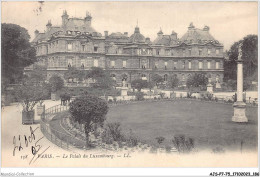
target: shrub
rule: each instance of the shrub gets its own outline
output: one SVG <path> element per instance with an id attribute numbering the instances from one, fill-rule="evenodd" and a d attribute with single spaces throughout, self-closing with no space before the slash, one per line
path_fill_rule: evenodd
<path id="1" fill-rule="evenodd" d="M 213 151 L 211 152 L 216 153 L 224 153 L 226 151 L 221 147 L 217 147 L 211 150 Z"/>
<path id="2" fill-rule="evenodd" d="M 159 93 L 159 94 L 162 100 L 164 98 L 165 94 L 166 93 Z"/>
<path id="3" fill-rule="evenodd" d="M 162 144 L 165 139 L 165 138 L 161 136 L 159 137 L 154 138 L 156 139 L 159 145 Z"/>
<path id="4" fill-rule="evenodd" d="M 175 136 L 173 140 L 172 138 L 172 141 L 175 147 L 178 151 L 180 153 L 187 153 L 191 152 L 194 148 L 194 139 L 190 138 L 185 138 L 185 136 L 183 135 L 178 135 L 180 136 Z"/>
<path id="5" fill-rule="evenodd" d="M 119 122 L 116 122 L 112 123 L 107 123 L 105 129 L 103 133 L 102 140 L 106 141 L 106 139 L 107 137 L 110 143 L 107 144 L 110 144 L 112 139 L 112 141 L 117 141 L 119 142 L 124 140 L 124 136 L 122 132 L 121 125 Z"/>
<path id="6" fill-rule="evenodd" d="M 132 130 L 130 129 L 129 135 L 127 136 L 126 137 L 126 141 L 128 146 L 130 147 L 134 147 L 138 145 L 138 141 L 139 141 L 137 137 L 133 134 Z"/>
<path id="7" fill-rule="evenodd" d="M 140 101 L 144 100 L 144 93 L 142 92 L 136 92 L 136 94 L 135 95 L 137 100 Z"/>

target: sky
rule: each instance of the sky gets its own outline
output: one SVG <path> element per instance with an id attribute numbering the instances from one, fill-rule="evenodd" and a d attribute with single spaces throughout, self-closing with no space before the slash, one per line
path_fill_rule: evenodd
<path id="1" fill-rule="evenodd" d="M 35 29 L 44 32 L 48 20 L 51 20 L 53 26 L 61 25 L 61 17 L 63 10 L 67 10 L 69 17 L 85 17 L 87 11 L 91 13 L 92 17 L 92 25 L 96 30 L 104 35 L 104 31 L 108 30 L 110 35 L 113 32 L 128 32 L 129 36 L 134 33 L 134 28 L 138 25 L 140 32 L 146 37 L 150 37 L 153 41 L 156 37 L 161 27 L 164 34 L 170 34 L 173 30 L 178 34 L 178 39 L 186 32 L 190 23 L 193 22 L 194 26 L 201 29 L 206 25 L 210 27 L 210 32 L 216 40 L 220 41 L 224 45 L 224 49 L 228 50 L 233 43 L 250 34 L 258 34 L 258 6 L 257 2 L 170 2 L 49 2 L 2 2 L 1 16 L 2 23 L 12 23 L 17 24 L 27 29 L 33 40 Z"/>

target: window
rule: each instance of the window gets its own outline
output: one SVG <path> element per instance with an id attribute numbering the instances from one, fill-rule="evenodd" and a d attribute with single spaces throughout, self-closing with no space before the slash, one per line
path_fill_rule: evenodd
<path id="1" fill-rule="evenodd" d="M 158 67 L 158 61 L 155 61 L 154 66 L 155 69 L 159 68 Z"/>
<path id="2" fill-rule="evenodd" d="M 159 55 L 160 53 L 160 51 L 158 50 L 156 50 L 156 55 Z"/>
<path id="3" fill-rule="evenodd" d="M 216 69 L 219 69 L 219 62 L 216 62 Z"/>
<path id="4" fill-rule="evenodd" d="M 212 62 L 208 61 L 208 69 L 211 69 L 211 63 Z"/>
<path id="5" fill-rule="evenodd" d="M 203 65 L 202 61 L 199 61 L 199 69 L 202 69 Z"/>
<path id="6" fill-rule="evenodd" d="M 166 55 L 169 56 L 170 54 L 170 50 L 166 49 L 168 50 L 165 50 Z"/>
<path id="7" fill-rule="evenodd" d="M 191 56 L 191 49 L 189 49 L 189 56 Z"/>
<path id="8" fill-rule="evenodd" d="M 216 55 L 220 54 L 219 53 L 219 49 L 216 49 Z"/>
<path id="9" fill-rule="evenodd" d="M 188 64 L 188 68 L 191 69 L 191 61 L 189 61 Z"/>
<path id="10" fill-rule="evenodd" d="M 142 74 L 141 77 L 142 80 L 147 80 L 146 75 L 144 74 Z"/>
<path id="11" fill-rule="evenodd" d="M 185 56 L 185 49 L 182 50 L 182 55 Z"/>
<path id="12" fill-rule="evenodd" d="M 116 75 L 115 74 L 111 74 L 111 76 L 110 77 L 114 80 L 116 80 Z"/>
<path id="13" fill-rule="evenodd" d="M 171 56 L 174 56 L 174 50 L 171 50 Z"/>
<path id="14" fill-rule="evenodd" d="M 203 55 L 202 54 L 202 49 L 199 49 L 199 56 Z"/>
<path id="15" fill-rule="evenodd" d="M 185 76 L 186 75 L 182 74 L 182 81 L 185 81 Z"/>
<path id="16" fill-rule="evenodd" d="M 72 42 L 67 42 L 67 47 L 68 51 L 72 51 Z"/>
<path id="17" fill-rule="evenodd" d="M 185 69 L 185 61 L 183 61 L 182 64 L 182 69 Z"/>
<path id="18" fill-rule="evenodd" d="M 85 45 L 82 45 L 82 51 L 85 51 L 86 47 L 85 49 Z"/>
<path id="19" fill-rule="evenodd" d="M 72 65 L 72 59 L 68 59 L 68 67 L 71 67 Z"/>
<path id="20" fill-rule="evenodd" d="M 81 68 L 84 68 L 85 66 L 85 60 L 83 59 L 81 59 Z"/>
<path id="21" fill-rule="evenodd" d="M 98 67 L 98 59 L 94 59 L 94 67 Z"/>
<path id="22" fill-rule="evenodd" d="M 177 69 L 177 61 L 174 61 L 174 70 Z"/>
<path id="23" fill-rule="evenodd" d="M 126 68 L 126 60 L 123 60 L 123 68 Z"/>
<path id="24" fill-rule="evenodd" d="M 110 62 L 111 67 L 114 68 L 115 66 L 115 62 L 116 61 L 112 60 Z"/>
<path id="25" fill-rule="evenodd" d="M 166 71 L 167 69 L 168 62 L 166 61 L 164 62 L 165 68 Z"/>
<path id="26" fill-rule="evenodd" d="M 164 76 L 164 81 L 167 81 L 168 79 L 168 75 L 166 73 Z"/>
<path id="27" fill-rule="evenodd" d="M 98 51 L 98 47 L 96 46 L 94 46 L 94 52 L 97 52 Z"/>
<path id="28" fill-rule="evenodd" d="M 92 57 L 87 57 L 86 64 L 85 68 L 86 67 L 92 67 L 93 65 L 93 61 Z"/>
<path id="29" fill-rule="evenodd" d="M 208 55 L 212 54 L 211 53 L 211 49 L 208 49 Z"/>

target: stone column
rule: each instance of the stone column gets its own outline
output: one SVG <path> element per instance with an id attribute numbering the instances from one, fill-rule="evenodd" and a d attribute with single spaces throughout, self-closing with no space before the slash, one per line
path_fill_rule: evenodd
<path id="1" fill-rule="evenodd" d="M 232 117 L 232 121 L 235 122 L 248 122 L 248 120 L 245 113 L 246 109 L 246 105 L 243 101 L 243 68 L 242 54 L 241 45 L 243 44 L 240 44 L 239 47 L 239 53 L 237 63 L 237 100 L 234 104 L 233 106 L 234 108 L 234 116 Z"/>

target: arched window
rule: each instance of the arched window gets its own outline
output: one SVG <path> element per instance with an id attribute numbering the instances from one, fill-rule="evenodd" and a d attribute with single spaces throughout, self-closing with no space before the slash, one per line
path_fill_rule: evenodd
<path id="1" fill-rule="evenodd" d="M 164 76 L 164 81 L 167 81 L 168 79 L 168 75 L 166 73 Z"/>
<path id="2" fill-rule="evenodd" d="M 113 79 L 111 80 L 116 80 L 116 75 L 115 74 L 111 74 L 110 77 Z"/>
<path id="3" fill-rule="evenodd" d="M 147 78 L 145 74 L 142 74 L 141 77 L 142 80 L 147 80 Z"/>
<path id="4" fill-rule="evenodd" d="M 185 74 L 182 74 L 182 81 L 185 81 Z"/>

